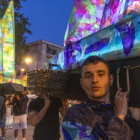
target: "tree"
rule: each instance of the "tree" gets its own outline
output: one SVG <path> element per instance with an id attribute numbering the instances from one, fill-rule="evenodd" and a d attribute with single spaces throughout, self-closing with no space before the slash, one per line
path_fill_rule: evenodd
<path id="1" fill-rule="evenodd" d="M 20 64 L 22 60 L 29 50 L 28 46 L 26 44 L 26 38 L 25 33 L 32 34 L 32 32 L 27 28 L 31 25 L 28 20 L 28 17 L 24 17 L 24 14 L 22 13 L 20 13 L 20 9 L 22 8 L 21 3 L 21 1 L 27 1 L 25 0 L 14 0 L 14 4 L 15 12 L 14 10 L 15 22 L 15 51 L 16 59 L 15 57 L 16 64 Z M 0 0 L 0 11 L 1 19 L 4 14 L 7 8 L 10 1 L 11 0 Z"/>

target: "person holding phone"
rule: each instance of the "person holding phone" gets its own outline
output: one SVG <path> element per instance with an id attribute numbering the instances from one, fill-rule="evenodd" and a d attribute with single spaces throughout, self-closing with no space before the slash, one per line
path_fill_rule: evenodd
<path id="1" fill-rule="evenodd" d="M 59 127 L 59 111 L 63 117 L 65 116 L 67 109 L 67 103 L 66 105 L 67 100 L 61 99 L 55 97 L 49 96 L 51 97 L 46 97 L 46 94 L 42 92 L 35 92 L 36 96 L 38 96 L 37 98 L 32 100 L 29 105 L 28 108 L 28 115 L 29 123 L 33 126 L 35 126 L 33 137 L 33 140 L 59 140 L 60 136 Z"/>

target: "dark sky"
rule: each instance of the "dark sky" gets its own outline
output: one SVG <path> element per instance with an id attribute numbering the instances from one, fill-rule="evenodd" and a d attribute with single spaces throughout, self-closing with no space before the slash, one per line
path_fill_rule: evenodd
<path id="1" fill-rule="evenodd" d="M 27 35 L 26 33 L 27 38 L 27 42 L 25 43 L 28 43 L 43 39 L 50 42 L 63 46 L 64 37 L 67 25 L 71 14 L 74 1 L 75 0 L 26 0 L 26 2 L 22 2 L 21 5 L 24 7 L 21 9 L 21 13 L 24 13 L 24 16 L 27 17 L 27 16 L 29 17 L 29 21 L 31 24 L 32 25 L 28 28 L 32 31 L 33 35 Z"/>

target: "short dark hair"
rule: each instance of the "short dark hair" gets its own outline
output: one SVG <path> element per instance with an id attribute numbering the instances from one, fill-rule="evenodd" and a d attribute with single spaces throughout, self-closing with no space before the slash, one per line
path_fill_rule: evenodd
<path id="1" fill-rule="evenodd" d="M 110 70 L 107 62 L 102 58 L 98 56 L 91 56 L 89 57 L 84 61 L 82 65 L 81 72 L 82 74 L 82 70 L 85 65 L 91 64 L 91 63 L 95 65 L 96 64 L 99 62 L 103 62 L 108 68 L 108 73 L 110 76 Z"/>
<path id="2" fill-rule="evenodd" d="M 27 91 L 27 87 L 24 87 L 24 91 Z"/>

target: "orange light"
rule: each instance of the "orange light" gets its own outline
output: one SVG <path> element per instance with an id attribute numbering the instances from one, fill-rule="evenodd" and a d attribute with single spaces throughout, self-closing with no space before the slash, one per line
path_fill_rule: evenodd
<path id="1" fill-rule="evenodd" d="M 25 69 L 21 69 L 21 71 L 25 71 Z"/>
<path id="2" fill-rule="evenodd" d="M 27 58 L 29 59 L 26 59 L 26 63 L 29 64 L 30 61 L 31 63 L 31 59 Z"/>

